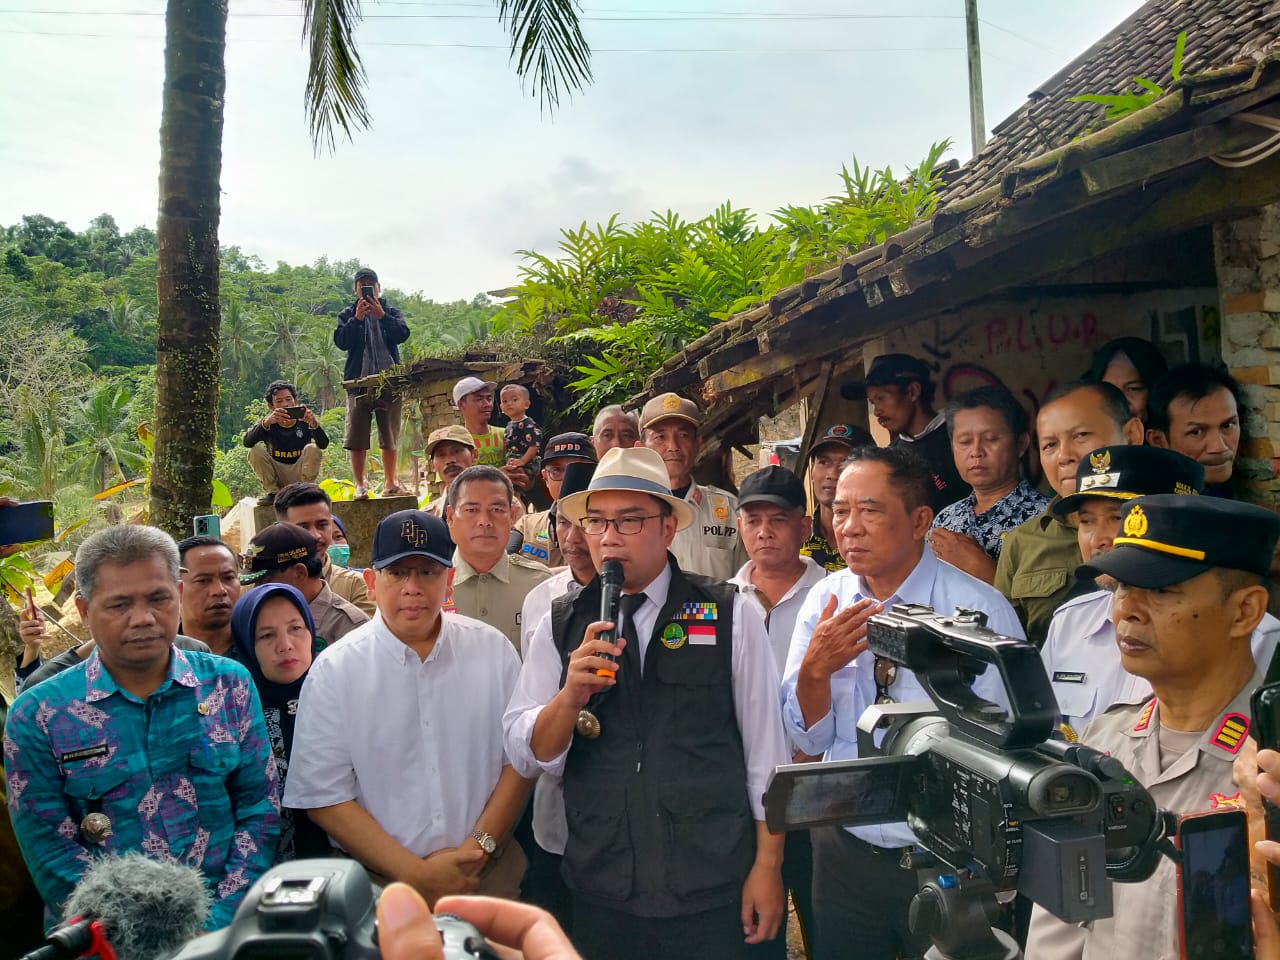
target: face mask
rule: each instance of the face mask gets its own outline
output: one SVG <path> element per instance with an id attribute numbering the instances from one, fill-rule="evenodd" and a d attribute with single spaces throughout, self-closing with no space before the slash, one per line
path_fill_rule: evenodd
<path id="1" fill-rule="evenodd" d="M 350 547 L 346 544 L 332 544 L 327 549 L 327 553 L 332 562 L 339 566 L 346 566 L 350 558 Z"/>

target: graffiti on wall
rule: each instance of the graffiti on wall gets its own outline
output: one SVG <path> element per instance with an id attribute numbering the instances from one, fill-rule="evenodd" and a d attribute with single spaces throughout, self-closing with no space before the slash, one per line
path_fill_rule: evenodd
<path id="1" fill-rule="evenodd" d="M 1216 289 L 1204 289 L 1090 297 L 1039 298 L 992 303 L 930 319 L 884 336 L 882 349 L 866 351 L 865 363 L 879 353 L 908 353 L 924 359 L 935 371 L 939 406 L 960 392 L 984 386 L 1003 385 L 1023 402 L 1033 423 L 1044 400 L 1058 385 L 1081 377 L 1089 368 L 1094 352 L 1107 341 L 1122 336 L 1142 337 L 1158 345 L 1171 366 L 1184 362 L 1217 361 L 1219 349 L 1219 319 Z M 1039 464 L 1034 456 L 1028 470 L 1034 480 L 1039 478 Z"/>

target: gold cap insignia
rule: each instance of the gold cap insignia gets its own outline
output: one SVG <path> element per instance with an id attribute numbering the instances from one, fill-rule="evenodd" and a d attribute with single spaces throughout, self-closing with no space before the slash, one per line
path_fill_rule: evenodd
<path id="1" fill-rule="evenodd" d="M 682 401 L 680 397 L 674 393 L 669 393 L 663 397 L 662 406 L 663 411 L 671 411 L 678 410 L 681 406 Z"/>
<path id="2" fill-rule="evenodd" d="M 1124 520 L 1123 531 L 1126 537 L 1140 538 L 1144 537 L 1148 530 L 1148 522 L 1144 512 L 1140 506 L 1134 505 Z"/>
<path id="3" fill-rule="evenodd" d="M 1095 473 L 1103 473 L 1109 470 L 1111 462 L 1111 455 L 1109 450 L 1105 450 L 1090 454 L 1090 464 Z"/>

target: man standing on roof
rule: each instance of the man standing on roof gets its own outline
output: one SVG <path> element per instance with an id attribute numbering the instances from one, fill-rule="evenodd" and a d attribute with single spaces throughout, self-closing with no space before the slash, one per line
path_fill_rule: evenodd
<path id="1" fill-rule="evenodd" d="M 729 580 L 748 559 L 735 526 L 737 499 L 731 494 L 717 487 L 695 483 L 692 470 L 702 442 L 698 432 L 702 414 L 694 403 L 673 393 L 665 393 L 655 397 L 645 404 L 639 417 L 643 444 L 658 453 L 663 460 L 672 494 L 688 503 L 694 514 L 694 522 L 676 533 L 670 549 L 681 569 L 724 581 Z"/>
<path id="2" fill-rule="evenodd" d="M 945 507 L 969 494 L 971 487 L 960 478 L 954 461 L 945 415 L 934 411 L 933 400 L 935 389 L 928 366 L 921 360 L 905 354 L 884 354 L 873 359 L 864 381 L 845 384 L 841 389 L 842 396 L 850 400 L 864 400 L 870 403 L 873 415 L 879 424 L 891 437 L 890 445 L 900 445 L 909 449 L 929 465 L 933 474 L 934 489 L 930 501 L 935 515 Z"/>
<path id="3" fill-rule="evenodd" d="M 377 274 L 369 268 L 360 268 L 354 278 L 355 302 L 340 313 L 333 337 L 336 346 L 347 353 L 343 380 L 356 380 L 383 372 L 400 362 L 398 345 L 409 339 L 409 329 L 400 312 L 382 297 Z M 383 496 L 407 493 L 396 481 L 398 440 L 401 423 L 401 398 L 386 387 L 380 389 L 364 388 L 348 389 L 346 427 L 343 444 L 350 454 L 356 499 L 364 499 L 370 494 L 365 471 L 372 421 L 376 417 L 384 475 Z"/>

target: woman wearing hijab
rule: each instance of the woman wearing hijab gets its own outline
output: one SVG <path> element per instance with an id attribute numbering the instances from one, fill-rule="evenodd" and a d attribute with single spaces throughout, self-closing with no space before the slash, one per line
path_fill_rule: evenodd
<path id="1" fill-rule="evenodd" d="M 1109 382 L 1121 390 L 1129 404 L 1131 414 L 1138 417 L 1145 426 L 1147 419 L 1147 405 L 1150 389 L 1168 370 L 1167 362 L 1156 346 L 1147 340 L 1134 337 L 1121 337 L 1108 342 L 1095 352 L 1091 367 L 1085 379 L 1097 382 Z"/>
<path id="2" fill-rule="evenodd" d="M 281 583 L 272 583 L 255 588 L 242 595 L 233 608 L 231 622 L 232 635 L 242 663 L 248 668 L 256 684 L 279 774 L 281 796 L 284 789 L 292 746 L 298 698 L 306 675 L 325 642 L 315 637 L 314 623 L 306 600 L 294 586 Z M 330 845 L 324 832 L 302 812 L 281 808 L 281 833 L 275 863 L 331 855 Z"/>

